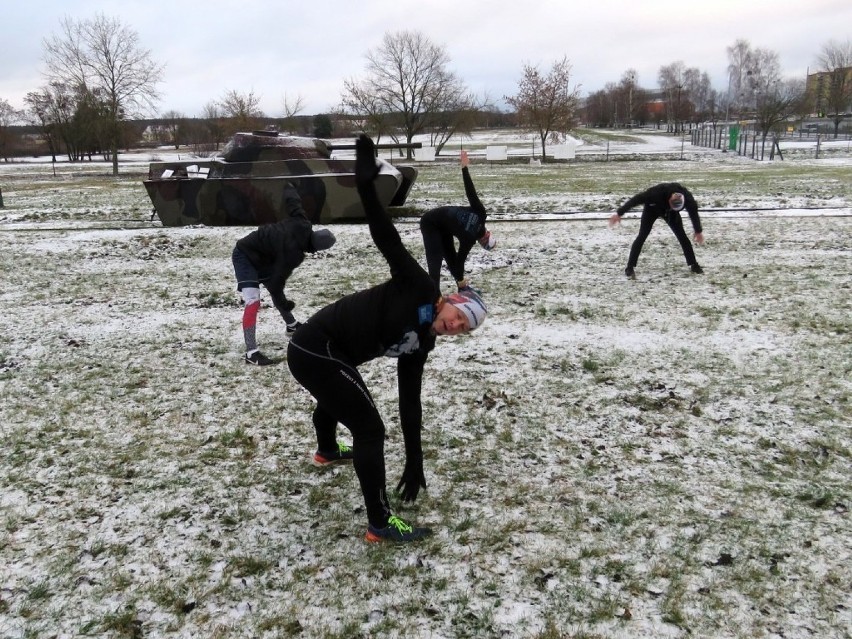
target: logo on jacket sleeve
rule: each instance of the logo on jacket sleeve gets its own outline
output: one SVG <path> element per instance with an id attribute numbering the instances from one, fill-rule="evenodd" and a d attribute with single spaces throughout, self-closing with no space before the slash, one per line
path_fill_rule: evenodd
<path id="1" fill-rule="evenodd" d="M 408 330 L 397 343 L 391 346 L 385 351 L 384 355 L 388 357 L 397 357 L 417 351 L 420 346 L 419 337 L 416 331 L 412 330 Z"/>

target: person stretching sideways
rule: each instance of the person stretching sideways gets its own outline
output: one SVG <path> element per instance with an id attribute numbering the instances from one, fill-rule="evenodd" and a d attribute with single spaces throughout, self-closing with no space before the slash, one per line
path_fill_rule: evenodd
<path id="1" fill-rule="evenodd" d="M 440 286 L 440 273 L 442 261 L 445 261 L 460 291 L 468 286 L 465 277 L 465 262 L 474 242 L 478 241 L 483 248 L 490 250 L 496 246 L 496 240 L 485 226 L 487 214 L 485 208 L 478 197 L 469 173 L 469 159 L 466 151 L 461 151 L 460 158 L 464 188 L 470 206 L 442 206 L 425 212 L 420 219 L 420 228 L 424 244 L 428 271 L 433 280 Z M 454 240 L 458 238 L 458 250 Z"/>
<path id="2" fill-rule="evenodd" d="M 318 311 L 296 330 L 288 346 L 287 361 L 294 378 L 317 400 L 312 418 L 317 440 L 313 463 L 322 466 L 352 459 L 364 500 L 368 522 L 365 539 L 370 542 L 411 542 L 430 536 L 432 529 L 412 525 L 393 513 L 387 496 L 384 451 L 385 425 L 357 366 L 381 356 L 397 358 L 398 404 L 406 456 L 403 474 L 395 490 L 404 502 L 414 501 L 426 484 L 423 467 L 421 386 L 425 363 L 439 336 L 464 334 L 483 324 L 487 310 L 478 294 L 470 290 L 442 297 L 435 282 L 403 245 L 399 234 L 377 197 L 374 180 L 378 172 L 373 141 L 364 134 L 356 142 L 356 183 L 374 243 L 389 266 L 390 280 L 348 295 Z M 352 434 L 352 448 L 336 442 L 337 423 L 343 424 Z"/>

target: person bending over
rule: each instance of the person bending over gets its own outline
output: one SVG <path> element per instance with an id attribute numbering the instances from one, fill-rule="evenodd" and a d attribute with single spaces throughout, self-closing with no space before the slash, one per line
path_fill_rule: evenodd
<path id="1" fill-rule="evenodd" d="M 295 303 L 287 299 L 284 293 L 285 283 L 295 269 L 303 262 L 305 253 L 328 249 L 335 243 L 336 237 L 328 230 L 314 230 L 302 207 L 300 198 L 293 185 L 288 182 L 283 194 L 288 217 L 278 222 L 261 226 L 256 230 L 237 241 L 232 253 L 232 260 L 237 282 L 237 289 L 241 293 L 244 304 L 242 323 L 245 346 L 245 363 L 263 366 L 273 364 L 271 360 L 259 351 L 256 340 L 257 317 L 260 307 L 260 283 L 266 287 L 275 306 L 282 316 L 287 326 L 287 334 L 291 335 L 299 325 L 292 312 Z"/>
<path id="2" fill-rule="evenodd" d="M 421 437 L 422 420 L 421 387 L 425 362 L 438 336 L 464 334 L 482 325 L 487 311 L 479 295 L 471 290 L 442 297 L 435 282 L 403 245 L 399 234 L 378 199 L 373 181 L 378 173 L 372 139 L 361 134 L 356 143 L 356 184 L 365 210 L 371 237 L 389 266 L 390 279 L 378 285 L 348 295 L 318 311 L 296 330 L 288 346 L 287 360 L 293 376 L 317 401 L 312 419 L 318 443 L 313 462 L 319 466 L 352 460 L 364 499 L 368 523 L 365 539 L 370 542 L 411 542 L 431 535 L 431 529 L 410 524 L 392 512 L 387 496 L 384 451 L 385 427 L 372 396 L 357 367 L 365 362 L 384 356 L 397 358 L 398 396 L 400 421 L 404 439 L 406 462 L 396 491 L 403 501 L 414 501 L 425 483 Z M 339 422 L 352 433 L 352 448 L 337 442 L 336 430 Z"/>
<path id="3" fill-rule="evenodd" d="M 465 276 L 465 262 L 474 243 L 478 241 L 483 248 L 490 250 L 496 246 L 496 240 L 485 227 L 487 212 L 478 197 L 469 173 L 469 159 L 466 151 L 462 151 L 460 157 L 464 186 L 469 206 L 443 206 L 425 212 L 420 219 L 420 228 L 424 244 L 428 271 L 433 280 L 440 286 L 440 273 L 442 261 L 445 261 L 460 290 L 467 287 Z M 458 249 L 454 242 L 458 239 Z"/>
<path id="4" fill-rule="evenodd" d="M 700 246 L 704 241 L 701 222 L 699 217 L 697 204 L 690 191 L 678 183 L 661 183 L 631 197 L 610 218 L 610 227 L 617 225 L 624 214 L 633 207 L 643 205 L 639 233 L 632 244 L 625 272 L 628 277 L 635 278 L 635 270 L 640 252 L 656 220 L 662 216 L 678 239 L 687 263 L 693 273 L 700 274 L 704 271 L 698 263 L 692 246 L 684 230 L 680 211 L 686 207 L 694 230 L 694 239 Z"/>

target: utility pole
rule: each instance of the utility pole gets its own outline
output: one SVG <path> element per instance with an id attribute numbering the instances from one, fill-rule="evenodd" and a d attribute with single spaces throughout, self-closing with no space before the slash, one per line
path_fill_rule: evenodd
<path id="1" fill-rule="evenodd" d="M 633 105 L 632 98 L 633 90 L 635 79 L 635 74 L 630 72 L 629 77 L 628 107 L 629 126 L 632 130 L 633 126 Z"/>
<path id="2" fill-rule="evenodd" d="M 732 74 L 729 68 L 729 77 L 726 101 L 725 126 L 727 130 L 726 135 L 726 142 L 723 148 L 723 152 L 726 153 L 730 144 L 730 138 L 731 126 L 729 120 L 731 93 Z"/>

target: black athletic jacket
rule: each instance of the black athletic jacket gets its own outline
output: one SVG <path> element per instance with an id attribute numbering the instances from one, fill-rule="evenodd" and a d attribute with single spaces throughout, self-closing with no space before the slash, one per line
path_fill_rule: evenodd
<path id="1" fill-rule="evenodd" d="M 312 252 L 311 239 L 312 225 L 305 215 L 299 195 L 292 185 L 288 185 L 283 194 L 288 217 L 278 222 L 264 225 L 236 242 L 236 247 L 243 252 L 258 271 L 259 275 L 269 292 L 274 304 L 279 311 L 293 307 L 287 302 L 284 292 L 285 283 L 294 270 L 303 262 L 305 252 Z"/>
<path id="2" fill-rule="evenodd" d="M 644 211 L 651 213 L 664 214 L 670 210 L 668 202 L 671 195 L 676 192 L 683 193 L 685 202 L 684 207 L 688 213 L 695 232 L 700 234 L 702 230 L 701 222 L 698 213 L 698 206 L 690 191 L 678 183 L 661 183 L 633 196 L 617 209 L 618 216 L 622 216 L 630 209 L 640 204 L 644 206 Z"/>
<path id="3" fill-rule="evenodd" d="M 405 441 L 407 454 L 421 454 L 420 435 L 422 412 L 420 397 L 423 369 L 429 353 L 434 347 L 436 338 L 431 329 L 440 295 L 437 285 L 404 246 L 398 232 L 378 201 L 374 185 L 370 183 L 357 187 L 363 200 L 371 236 L 390 267 L 391 279 L 381 284 L 346 296 L 318 311 L 307 323 L 322 330 L 354 366 L 381 356 L 397 357 L 400 419 Z"/>
<path id="4" fill-rule="evenodd" d="M 485 225 L 487 214 L 484 206 L 479 199 L 475 189 L 467 167 L 462 167 L 462 175 L 466 194 L 470 207 L 452 206 L 445 206 L 430 210 L 423 214 L 420 221 L 421 229 L 425 226 L 431 226 L 437 229 L 441 234 L 455 236 L 459 241 L 458 253 L 454 256 L 445 255 L 447 266 L 454 278 L 458 281 L 464 279 L 464 265 L 467 257 L 474 243 L 486 233 Z"/>

